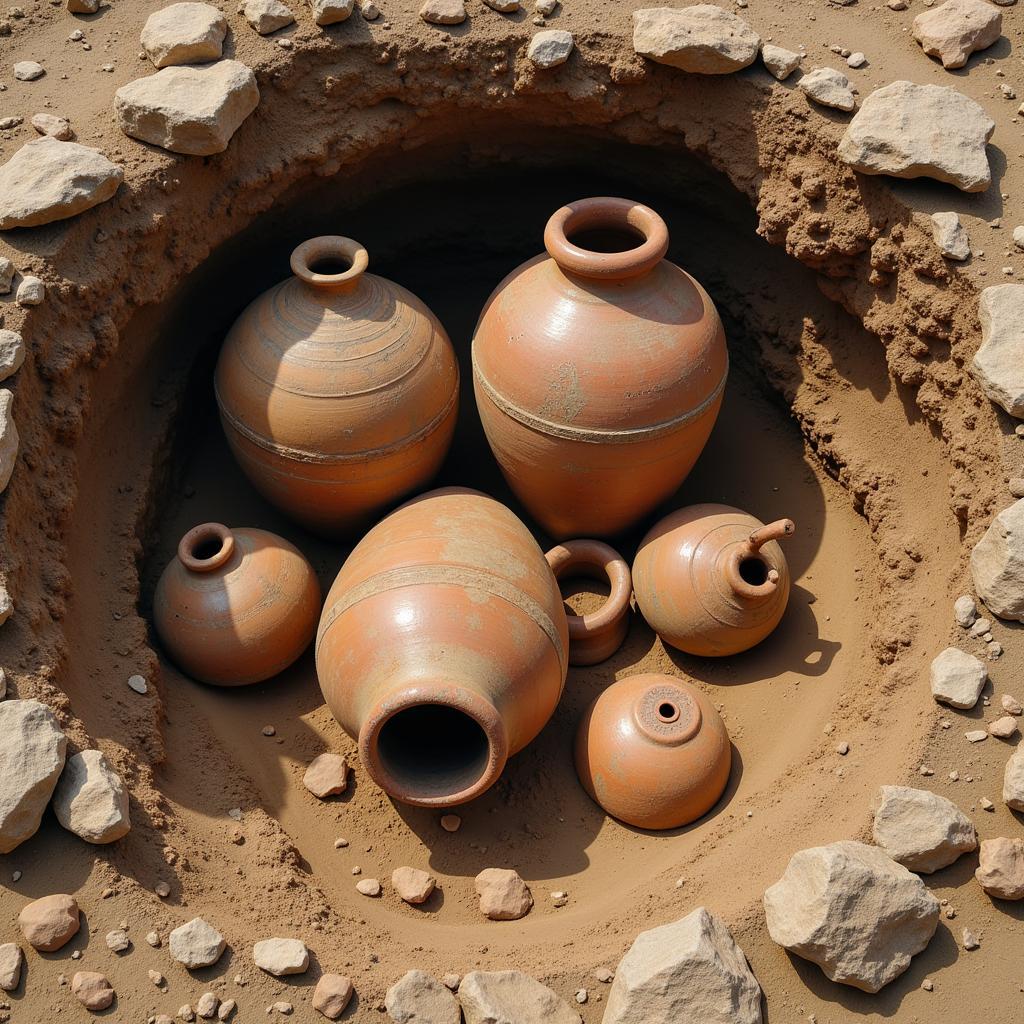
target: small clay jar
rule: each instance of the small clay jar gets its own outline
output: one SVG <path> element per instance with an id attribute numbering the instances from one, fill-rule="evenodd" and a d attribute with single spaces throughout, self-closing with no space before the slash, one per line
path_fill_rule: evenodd
<path id="1" fill-rule="evenodd" d="M 766 526 L 750 514 L 726 505 L 702 504 L 679 509 L 655 525 L 641 543 L 633 567 L 633 586 L 638 606 L 648 624 L 667 643 L 688 653 L 704 656 L 725 656 L 744 651 L 758 644 L 776 628 L 786 608 L 791 582 L 787 562 L 778 540 L 794 533 L 794 522 L 783 518 Z"/>
<path id="2" fill-rule="evenodd" d="M 428 483 L 438 470 L 451 443 L 457 412 L 459 374 L 453 348 L 440 322 L 418 298 L 392 281 L 366 273 L 368 254 L 356 241 L 338 236 L 322 236 L 299 245 L 290 256 L 293 276 L 256 298 L 239 317 L 224 342 L 216 372 L 216 395 L 227 439 L 243 471 L 270 502 L 307 527 L 325 535 L 348 535 L 368 525 L 389 505 Z"/>
<path id="3" fill-rule="evenodd" d="M 557 580 L 582 576 L 608 583 L 610 590 L 607 600 L 595 611 L 581 615 L 567 612 L 570 664 L 584 666 L 602 662 L 616 652 L 625 640 L 629 626 L 630 599 L 632 588 L 629 566 L 619 553 L 603 542 L 592 540 L 571 540 L 548 550 L 545 557 Z"/>
<path id="4" fill-rule="evenodd" d="M 702 451 L 719 412 L 729 361 L 721 321 L 709 296 L 691 276 L 664 258 L 669 242 L 666 223 L 650 208 L 623 198 L 598 197 L 571 203 L 552 214 L 543 236 L 547 253 L 522 264 L 499 284 L 479 318 L 472 345 L 474 389 L 484 431 L 509 485 L 539 524 L 555 538 L 615 535 L 637 521 L 678 488 Z"/>
<path id="5" fill-rule="evenodd" d="M 550 718 L 562 693 L 568 666 L 568 629 L 558 586 L 540 548 L 522 522 L 508 509 L 480 492 L 455 488 L 433 491 L 401 506 L 370 530 L 349 555 L 327 596 L 317 638 L 316 661 L 320 686 L 333 716 L 358 743 L 360 756 L 369 776 L 397 801 L 423 806 L 447 807 L 473 799 L 497 781 L 508 758 L 532 740 Z"/>
<path id="6" fill-rule="evenodd" d="M 717 803 L 727 785 L 731 763 L 731 745 L 725 725 L 709 699 L 695 687 L 665 674 L 644 674 L 620 680 L 603 691 L 584 714 L 575 739 L 575 760 L 578 776 L 585 790 L 609 815 L 638 828 L 660 830 L 680 827 L 701 817 Z"/>
<path id="7" fill-rule="evenodd" d="M 228 528 L 216 522 L 193 527 L 179 542 L 177 556 L 166 567 L 158 583 L 153 602 L 154 625 L 165 650 L 176 665 L 196 680 L 222 686 L 238 686 L 267 680 L 286 669 L 306 650 L 315 632 L 321 596 L 316 574 L 304 556 L 291 544 L 273 533 L 253 528 Z"/>

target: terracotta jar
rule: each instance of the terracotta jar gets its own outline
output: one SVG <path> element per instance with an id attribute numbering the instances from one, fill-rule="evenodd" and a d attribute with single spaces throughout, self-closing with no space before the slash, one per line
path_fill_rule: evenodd
<path id="1" fill-rule="evenodd" d="M 492 294 L 477 324 L 472 349 L 476 401 L 487 439 L 511 487 L 533 516 L 553 537 L 613 535 L 634 523 L 675 491 L 693 467 L 714 425 L 722 399 L 728 361 L 723 327 L 710 297 L 694 279 L 664 257 L 669 243 L 665 222 L 648 207 L 620 198 L 591 198 L 562 207 L 548 221 L 544 236 L 546 252 L 515 269 Z"/>
<path id="2" fill-rule="evenodd" d="M 701 817 L 717 803 L 728 782 L 731 763 L 731 745 L 725 725 L 709 699 L 695 687 L 665 674 L 644 674 L 623 679 L 603 690 L 584 715 L 576 735 L 575 756 L 577 772 L 584 789 L 611 816 L 640 828 L 660 830 L 680 827 Z"/>
<path id="3" fill-rule="evenodd" d="M 308 561 L 293 545 L 272 533 L 255 528 L 229 528 L 217 523 L 206 523 L 187 532 L 179 543 L 176 558 L 166 566 L 155 591 L 153 609 L 155 630 L 172 661 L 190 677 L 215 685 L 236 686 L 263 681 L 283 671 L 306 650 L 315 632 L 321 597 L 318 581 Z"/>
<path id="4" fill-rule="evenodd" d="M 725 505 L 703 504 L 679 509 L 654 526 L 641 543 L 633 567 L 633 584 L 638 606 L 649 625 L 667 643 L 688 653 L 705 656 L 726 656 L 746 650 L 763 640 L 778 624 L 786 608 L 790 589 L 790 571 L 778 540 L 794 533 L 794 523 L 787 518 L 765 525 L 747 513 Z"/>
<path id="5" fill-rule="evenodd" d="M 367 251 L 355 241 L 338 236 L 322 236 L 299 245 L 291 255 L 292 276 L 255 299 L 240 316 L 225 339 L 216 371 L 216 393 L 223 425 L 234 454 L 248 477 L 269 501 L 312 530 L 329 535 L 349 534 L 375 519 L 384 508 L 428 483 L 441 465 L 451 442 L 457 413 L 458 369 L 453 349 L 439 321 L 419 299 L 395 283 L 367 273 Z"/>
<path id="6" fill-rule="evenodd" d="M 554 711 L 564 686 L 568 662 L 568 631 L 559 589 L 539 547 L 520 520 L 508 509 L 480 492 L 443 488 L 408 502 L 371 529 L 346 560 L 326 600 L 317 638 L 316 661 L 320 684 L 331 713 L 358 743 L 361 759 L 375 782 L 398 801 L 439 808 L 465 802 L 481 794 L 497 780 L 508 758 L 534 739 Z"/>
<path id="7" fill-rule="evenodd" d="M 580 616 L 567 611 L 570 665 L 592 665 L 606 660 L 620 648 L 628 632 L 632 586 L 629 566 L 618 552 L 602 542 L 594 540 L 572 540 L 557 546 L 546 553 L 547 561 L 558 581 L 581 576 L 607 582 L 610 589 L 609 598 L 595 611 Z"/>

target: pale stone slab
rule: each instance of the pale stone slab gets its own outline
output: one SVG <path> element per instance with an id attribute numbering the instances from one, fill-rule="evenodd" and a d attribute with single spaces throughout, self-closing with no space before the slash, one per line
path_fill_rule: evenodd
<path id="1" fill-rule="evenodd" d="M 760 36 L 744 21 L 730 12 L 711 4 L 698 4 L 682 8 L 644 8 L 633 12 L 633 43 L 635 52 L 647 58 L 688 72 L 704 74 L 722 74 L 735 72 L 752 64 L 757 57 L 760 47 Z"/>

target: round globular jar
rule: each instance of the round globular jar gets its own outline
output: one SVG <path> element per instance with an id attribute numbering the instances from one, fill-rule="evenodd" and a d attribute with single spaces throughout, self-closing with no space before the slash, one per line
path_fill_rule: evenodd
<path id="1" fill-rule="evenodd" d="M 561 208 L 549 219 L 544 236 L 546 252 L 514 270 L 492 294 L 477 324 L 472 347 L 475 397 L 487 439 L 512 489 L 534 517 L 553 537 L 614 535 L 634 523 L 677 489 L 698 458 L 718 417 L 729 361 L 722 325 L 711 298 L 693 278 L 665 258 L 669 233 L 663 219 L 648 207 L 622 198 L 589 198 Z"/>
<path id="2" fill-rule="evenodd" d="M 644 674 L 623 679 L 606 688 L 587 710 L 578 729 L 575 746 L 576 771 L 585 790 L 609 815 L 636 827 L 657 830 L 676 828 L 700 818 L 716 804 L 727 785 L 731 764 L 731 744 L 723 721 L 707 697 L 693 686 L 664 674 Z"/>
<path id="3" fill-rule="evenodd" d="M 735 654 L 753 647 L 773 631 L 783 616 L 790 592 L 790 573 L 779 540 L 794 533 L 794 523 L 786 518 L 765 526 L 752 515 L 726 505 L 702 504 L 679 509 L 654 526 L 641 543 L 633 567 L 633 586 L 638 606 L 648 624 L 667 643 L 687 653 L 704 656 L 722 656 Z"/>
<path id="4" fill-rule="evenodd" d="M 372 521 L 384 508 L 431 481 L 450 447 L 457 413 L 458 369 L 453 349 L 440 322 L 419 299 L 395 283 L 367 273 L 368 252 L 352 239 L 324 235 L 301 244 L 291 255 L 292 276 L 255 299 L 239 317 L 226 338 L 216 370 L 216 394 L 223 425 L 234 454 L 248 477 L 269 501 L 312 530 L 329 535 L 349 534 Z"/>
<path id="5" fill-rule="evenodd" d="M 176 558 L 167 565 L 158 583 L 153 602 L 154 627 L 172 661 L 192 678 L 216 685 L 237 686 L 263 681 L 283 671 L 306 650 L 315 632 L 321 596 L 316 574 L 301 552 L 283 538 L 259 529 L 226 527 L 214 522 L 192 528 L 180 541 Z"/>
<path id="6" fill-rule="evenodd" d="M 540 549 L 520 520 L 507 508 L 479 492 L 444 488 L 408 502 L 371 529 L 346 560 L 327 597 L 317 637 L 316 664 L 321 687 L 332 714 L 357 742 L 366 771 L 382 789 L 401 802 L 436 807 L 456 805 L 478 796 L 497 780 L 508 758 L 532 740 L 552 715 L 564 686 L 568 662 L 568 630 L 558 585 Z"/>

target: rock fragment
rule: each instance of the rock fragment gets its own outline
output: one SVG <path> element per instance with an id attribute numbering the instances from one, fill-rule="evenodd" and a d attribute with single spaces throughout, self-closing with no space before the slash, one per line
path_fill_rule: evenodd
<path id="1" fill-rule="evenodd" d="M 495 972 L 472 971 L 466 974 L 460 983 L 458 995 L 466 1024 L 495 1024 L 509 1022 L 517 1024 L 580 1024 L 581 1018 L 569 1005 L 550 989 L 521 972 L 508 970 Z"/>
<path id="2" fill-rule="evenodd" d="M 12 261 L 6 257 L 0 256 L 0 294 L 9 294 L 12 290 L 15 273 L 15 267 Z"/>
<path id="3" fill-rule="evenodd" d="M 178 2 L 152 13 L 143 27 L 140 40 L 148 57 L 158 69 L 172 66 L 194 64 L 217 60 L 222 56 L 224 39 L 227 33 L 227 22 L 220 10 L 208 4 L 197 2 Z"/>
<path id="4" fill-rule="evenodd" d="M 111 767 L 102 752 L 95 750 L 83 750 L 68 759 L 53 796 L 54 811 L 62 826 L 90 843 L 103 844 L 114 842 L 127 834 L 131 827 L 128 795 L 119 776 Z"/>
<path id="5" fill-rule="evenodd" d="M 98 12 L 100 5 L 100 0 L 67 0 L 66 5 L 68 12 L 75 14 L 93 14 Z"/>
<path id="6" fill-rule="evenodd" d="M 1009 759 L 1004 771 L 1003 800 L 1011 809 L 1024 812 L 1024 746 L 1017 749 Z"/>
<path id="7" fill-rule="evenodd" d="M 965 65 L 971 53 L 990 47 L 1001 35 L 1001 14 L 995 6 L 982 0 L 947 0 L 942 4 L 915 16 L 912 29 L 914 37 L 927 55 L 939 58 L 946 69 L 955 69 Z"/>
<path id="8" fill-rule="evenodd" d="M 354 9 L 354 0 L 309 0 L 313 13 L 315 23 L 322 27 L 342 22 L 350 17 Z"/>
<path id="9" fill-rule="evenodd" d="M 409 904 L 416 905 L 424 903 L 434 891 L 436 884 L 435 877 L 425 871 L 409 867 L 399 867 L 392 873 L 392 884 L 401 899 Z"/>
<path id="10" fill-rule="evenodd" d="M 36 61 L 23 61 L 13 64 L 14 79 L 27 82 L 34 81 L 42 77 L 45 73 L 44 67 Z"/>
<path id="11" fill-rule="evenodd" d="M 226 947 L 226 942 L 220 933 L 201 918 L 197 917 L 174 929 L 169 936 L 169 947 L 172 958 L 181 963 L 187 968 L 192 969 L 209 966 L 217 962 Z"/>
<path id="12" fill-rule="evenodd" d="M 77 215 L 111 198 L 125 177 L 122 168 L 110 161 L 97 149 L 45 136 L 25 144 L 0 169 L 0 230 L 42 225 Z"/>
<path id="13" fill-rule="evenodd" d="M 975 743 L 981 742 L 987 739 L 989 734 L 986 730 L 971 730 L 964 733 L 964 735 L 968 742 Z"/>
<path id="14" fill-rule="evenodd" d="M 214 993 L 209 991 L 202 994 L 196 1004 L 195 1011 L 198 1016 L 203 1019 L 211 1019 L 216 1015 L 220 1001 L 218 996 Z"/>
<path id="15" fill-rule="evenodd" d="M 25 348 L 21 334 L 14 331 L 0 328 L 0 381 L 5 380 L 18 371 L 23 363 L 25 354 Z"/>
<path id="16" fill-rule="evenodd" d="M 815 69 L 803 76 L 797 84 L 797 88 L 815 102 L 826 107 L 847 111 L 852 111 L 857 104 L 847 76 L 834 69 L 825 67 Z"/>
<path id="17" fill-rule="evenodd" d="M 115 109 L 122 131 L 130 136 L 174 152 L 192 155 L 210 155 L 224 151 L 233 135 L 258 105 L 260 97 L 254 74 L 246 65 L 234 60 L 222 60 L 212 64 L 196 67 L 167 67 L 153 75 L 126 84 L 115 92 Z"/>
<path id="18" fill-rule="evenodd" d="M 898 81 L 871 92 L 847 128 L 838 148 L 840 159 L 864 174 L 884 174 L 902 178 L 929 177 L 952 184 L 967 192 L 985 191 L 992 179 L 985 145 L 994 130 L 994 123 L 976 102 L 951 88 Z"/>
<path id="19" fill-rule="evenodd" d="M 561 65 L 567 61 L 574 47 L 573 35 L 566 30 L 549 29 L 537 32 L 531 38 L 527 51 L 527 57 L 537 68 L 548 69 Z"/>
<path id="20" fill-rule="evenodd" d="M 1007 694 L 1003 694 L 1000 700 L 1001 706 L 1008 714 L 1016 716 L 1024 715 L 1024 706 L 1014 696 Z"/>
<path id="21" fill-rule="evenodd" d="M 826 846 L 802 850 L 793 856 L 782 878 L 765 892 L 764 902 L 769 932 L 774 941 L 794 953 L 817 964 L 830 979 L 874 994 L 909 968 L 911 958 L 928 945 L 939 923 L 939 902 L 917 877 L 881 850 L 855 841 L 842 841 Z"/>
<path id="22" fill-rule="evenodd" d="M 643 932 L 637 937 L 616 970 L 602 1024 L 642 1024 L 680 1019 L 679 1009 L 685 1006 L 685 1018 L 705 1024 L 762 1024 L 761 989 L 744 956 L 724 923 L 701 906 L 679 921 Z"/>
<path id="23" fill-rule="evenodd" d="M 365 896 L 373 898 L 380 896 L 382 891 L 381 883 L 376 878 L 366 878 L 361 880 L 356 884 L 356 888 L 359 893 Z"/>
<path id="24" fill-rule="evenodd" d="M 1020 499 L 997 515 L 972 551 L 971 566 L 976 588 L 990 611 L 1001 618 L 1024 622 L 1024 499 Z"/>
<path id="25" fill-rule="evenodd" d="M 966 260 L 971 254 L 969 237 L 956 212 L 936 212 L 931 216 L 933 240 L 945 258 L 956 261 Z M 963 615 L 968 615 L 966 608 L 975 609 L 974 599 L 965 595 L 957 600 L 956 605 L 960 606 L 960 602 L 970 602 L 960 607 L 964 609 Z M 958 622 L 966 628 L 973 622 L 973 615 L 977 613 L 972 610 L 970 622 L 960 622 L 962 615 L 954 609 Z"/>
<path id="26" fill-rule="evenodd" d="M 348 766 L 346 759 L 342 756 L 331 752 L 325 752 L 317 756 L 306 769 L 303 778 L 303 783 L 310 792 L 321 799 L 344 792 L 347 788 Z"/>
<path id="27" fill-rule="evenodd" d="M 25 275 L 19 284 L 16 294 L 16 301 L 19 306 L 36 306 L 41 304 L 45 297 L 45 285 L 41 279 L 33 275 Z"/>
<path id="28" fill-rule="evenodd" d="M 750 65 L 757 57 L 760 46 L 760 37 L 748 24 L 735 15 L 711 4 L 699 4 L 683 8 L 644 8 L 633 12 L 633 45 L 636 53 L 650 59 L 691 73 L 720 74 L 735 72 Z"/>
<path id="29" fill-rule="evenodd" d="M 309 953 L 304 943 L 298 939 L 274 937 L 256 942 L 253 948 L 253 958 L 257 967 L 275 976 L 284 976 L 305 973 L 309 964 Z"/>
<path id="30" fill-rule="evenodd" d="M 243 15 L 251 27 L 260 35 L 268 35 L 295 22 L 295 16 L 291 9 L 279 0 L 246 0 L 242 10 Z"/>
<path id="31" fill-rule="evenodd" d="M 107 978 L 102 973 L 87 971 L 89 972 L 76 972 L 71 983 L 71 990 L 81 1004 L 87 1009 L 94 1012 L 107 1009 L 113 1002 L 115 993 Z"/>
<path id="32" fill-rule="evenodd" d="M 51 137 L 60 141 L 70 141 L 74 136 L 70 121 L 66 118 L 44 112 L 40 112 L 31 118 L 31 123 L 34 129 L 42 135 Z"/>
<path id="33" fill-rule="evenodd" d="M 65 762 L 66 738 L 50 708 L 36 700 L 6 700 L 0 703 L 0 853 L 9 853 L 36 832 Z M 10 474 L 5 472 L 5 412 L 9 405 L 4 398 L 12 393 L 0 388 L 0 492 Z"/>
<path id="34" fill-rule="evenodd" d="M 74 898 L 67 894 L 53 894 L 33 901 L 26 905 L 19 914 L 18 923 L 26 939 L 35 949 L 45 952 L 53 952 L 63 947 L 78 932 L 80 924 L 80 913 L 78 905 Z"/>
<path id="35" fill-rule="evenodd" d="M 113 952 L 119 953 L 128 951 L 131 946 L 131 942 L 127 933 L 124 929 L 118 928 L 107 933 L 105 937 L 107 948 Z"/>
<path id="36" fill-rule="evenodd" d="M 400 1024 L 461 1024 L 461 1011 L 454 995 L 431 976 L 420 970 L 410 970 L 386 992 L 385 1007 L 390 1018 Z"/>
<path id="37" fill-rule="evenodd" d="M 515 13 L 521 9 L 521 5 L 520 0 L 484 0 L 485 4 L 492 9 L 501 13 Z"/>
<path id="38" fill-rule="evenodd" d="M 1016 718 L 1010 715 L 1006 715 L 995 720 L 988 725 L 988 732 L 991 736 L 1002 739 L 1009 739 L 1017 732 L 1018 726 Z"/>
<path id="39" fill-rule="evenodd" d="M 457 25 L 465 21 L 467 16 L 463 0 L 427 0 L 420 9 L 420 18 L 429 24 L 442 25 Z"/>
<path id="40" fill-rule="evenodd" d="M 980 660 L 956 648 L 950 647 L 941 652 L 932 662 L 930 672 L 931 690 L 935 701 L 961 709 L 971 709 L 976 704 L 987 679 L 987 670 Z"/>
<path id="41" fill-rule="evenodd" d="M 354 991 L 352 983 L 347 977 L 333 973 L 328 973 L 321 976 L 314 990 L 311 1007 L 330 1020 L 337 1020 L 348 1006 Z"/>
<path id="42" fill-rule="evenodd" d="M 233 999 L 229 999 L 222 1002 L 218 1008 L 217 1015 L 217 1019 L 222 1022 L 227 1021 L 232 1015 L 237 1007 L 237 1002 Z"/>
<path id="43" fill-rule="evenodd" d="M 515 920 L 524 917 L 532 907 L 534 902 L 530 890 L 518 873 L 511 869 L 489 868 L 479 873 L 475 880 L 475 887 L 480 899 L 480 911 L 491 920 Z"/>
<path id="44" fill-rule="evenodd" d="M 0 990 L 9 991 L 15 990 L 19 984 L 22 970 L 23 956 L 20 946 L 16 943 L 9 942 L 0 945 Z"/>
<path id="45" fill-rule="evenodd" d="M 920 873 L 931 873 L 952 864 L 963 854 L 977 849 L 977 838 L 973 823 L 950 800 L 929 791 L 900 786 L 882 786 L 879 795 L 879 805 L 874 814 L 873 837 L 875 843 L 894 859 L 912 871 Z"/>
<path id="46" fill-rule="evenodd" d="M 782 81 L 789 77 L 800 65 L 802 58 L 801 54 L 770 43 L 764 43 L 761 48 L 761 57 L 766 68 L 777 80 Z"/>
<path id="47" fill-rule="evenodd" d="M 974 356 L 972 366 L 974 375 L 989 399 L 1013 416 L 1024 419 L 1024 284 L 1004 284 L 985 288 L 981 293 L 978 311 L 982 329 L 982 341 Z"/>
<path id="48" fill-rule="evenodd" d="M 965 950 L 970 951 L 977 950 L 980 946 L 980 940 L 975 934 L 965 927 L 962 932 L 962 945 Z"/>
<path id="49" fill-rule="evenodd" d="M 984 891 L 991 897 L 1009 900 L 1024 900 L 1024 838 L 1000 838 L 981 841 L 979 856 L 979 866 L 975 872 L 975 876 Z"/>

